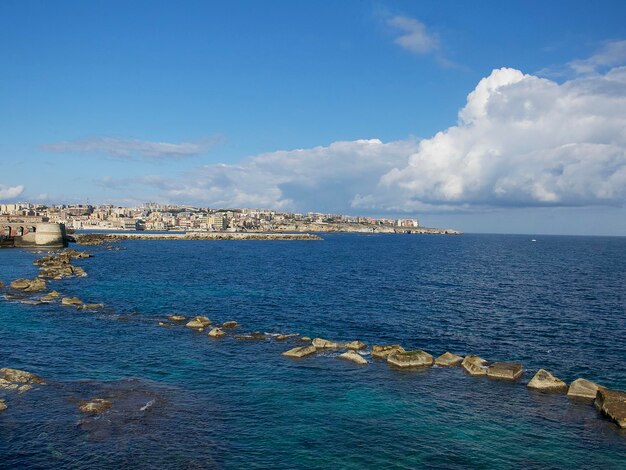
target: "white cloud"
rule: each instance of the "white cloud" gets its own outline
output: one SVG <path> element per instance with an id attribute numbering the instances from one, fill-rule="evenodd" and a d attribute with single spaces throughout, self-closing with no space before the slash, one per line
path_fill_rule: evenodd
<path id="1" fill-rule="evenodd" d="M 394 42 L 404 48 L 416 54 L 427 54 L 439 50 L 439 39 L 434 35 L 429 33 L 425 25 L 416 19 L 402 16 L 396 16 L 387 20 L 387 24 L 403 32 L 396 38 Z"/>
<path id="2" fill-rule="evenodd" d="M 195 156 L 205 151 L 210 145 L 214 143 L 214 139 L 196 143 L 185 142 L 179 143 L 156 142 L 108 137 L 91 137 L 83 139 L 42 145 L 42 149 L 49 152 L 60 153 L 102 154 L 119 158 L 128 158 L 157 159 L 172 158 L 177 159 Z"/>
<path id="3" fill-rule="evenodd" d="M 11 186 L 7 186 L 0 183 L 0 200 L 7 199 L 13 199 L 17 197 L 23 193 L 24 189 L 24 185 Z"/>
<path id="4" fill-rule="evenodd" d="M 412 53 L 419 55 L 425 55 L 432 54 L 440 65 L 446 67 L 452 67 L 456 65 L 444 56 L 439 38 L 435 33 L 429 32 L 425 24 L 416 19 L 403 16 L 396 16 L 391 18 L 387 19 L 386 23 L 401 34 L 394 40 L 396 44 Z"/>
<path id="5" fill-rule="evenodd" d="M 258 207 L 360 213 L 446 211 L 471 211 L 507 207 L 623 205 L 626 200 L 626 66 L 603 73 L 581 77 L 561 84 L 508 68 L 498 69 L 480 81 L 459 113 L 458 124 L 420 141 L 410 139 L 386 143 L 376 139 L 334 143 L 323 147 L 266 153 L 248 158 L 237 164 L 206 165 L 178 178 L 146 177 L 136 182 L 155 188 L 164 200 L 218 207 Z"/>
<path id="6" fill-rule="evenodd" d="M 605 42 L 590 58 L 573 60 L 563 65 L 553 66 L 545 68 L 537 72 L 537 75 L 552 78 L 574 78 L 586 75 L 592 75 L 605 73 L 612 68 L 626 63 L 626 40 Z"/>
<path id="7" fill-rule="evenodd" d="M 573 69 L 576 73 L 582 74 L 593 73 L 597 72 L 603 68 L 617 66 L 626 63 L 626 40 L 621 41 L 614 41 L 608 42 L 601 47 L 594 55 L 587 59 L 577 60 L 568 63 L 568 66 Z"/>

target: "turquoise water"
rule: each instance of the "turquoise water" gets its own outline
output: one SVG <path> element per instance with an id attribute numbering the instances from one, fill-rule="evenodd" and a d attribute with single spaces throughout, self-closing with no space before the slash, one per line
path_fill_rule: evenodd
<path id="1" fill-rule="evenodd" d="M 2 301 L 0 308 L 0 366 L 22 368 L 47 378 L 48 384 L 19 396 L 6 394 L 9 409 L 0 415 L 0 467 L 63 468 L 330 468 L 626 468 L 626 433 L 598 414 L 591 405 L 528 390 L 525 384 L 541 366 L 568 382 L 581 376 L 613 388 L 626 389 L 626 238 L 540 237 L 475 235 L 456 237 L 330 234 L 321 242 L 221 241 L 132 241 L 121 243 L 124 252 L 85 246 L 96 257 L 73 262 L 85 268 L 89 277 L 55 282 L 50 287 L 89 302 L 105 302 L 108 308 L 98 313 L 81 312 L 55 305 L 33 306 Z M 364 368 L 337 359 L 334 352 L 294 361 L 280 356 L 296 342 L 216 340 L 183 327 L 159 328 L 157 322 L 171 313 L 206 315 L 216 322 L 238 320 L 242 331 L 293 332 L 343 341 L 358 339 L 370 344 L 396 342 L 437 355 L 449 350 L 459 354 L 477 354 L 489 360 L 522 361 L 527 371 L 518 383 L 505 383 L 467 376 L 459 369 L 397 371 L 374 359 Z M 36 275 L 35 254 L 20 250 L 0 251 L 0 281 Z M 112 397 L 114 409 L 96 418 L 86 418 L 77 411 L 79 400 L 96 396 Z"/>

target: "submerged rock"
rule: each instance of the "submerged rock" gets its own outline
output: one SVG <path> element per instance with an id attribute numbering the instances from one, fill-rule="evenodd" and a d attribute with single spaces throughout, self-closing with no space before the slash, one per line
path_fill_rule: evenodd
<path id="1" fill-rule="evenodd" d="M 8 408 L 5 401 L 6 400 L 0 399 L 0 412 L 4 411 Z"/>
<path id="2" fill-rule="evenodd" d="M 0 283 L 0 288 L 4 288 L 4 284 L 1 280 Z"/>
<path id="3" fill-rule="evenodd" d="M 405 352 L 404 348 L 398 344 L 393 344 L 391 345 L 374 345 L 372 348 L 372 357 L 382 359 L 386 359 L 391 354 L 397 352 Z"/>
<path id="4" fill-rule="evenodd" d="M 208 326 L 212 323 L 207 316 L 196 316 L 185 325 L 187 327 L 197 329 L 204 328 Z"/>
<path id="5" fill-rule="evenodd" d="M 515 380 L 522 376 L 523 371 L 523 367 L 520 363 L 504 362 L 496 362 L 489 366 L 487 372 L 487 376 L 490 378 L 506 380 Z"/>
<path id="6" fill-rule="evenodd" d="M 32 373 L 25 371 L 16 369 L 8 368 L 0 368 L 0 377 L 7 381 L 15 383 L 26 384 L 45 384 L 44 379 Z"/>
<path id="7" fill-rule="evenodd" d="M 68 306 L 79 306 L 83 304 L 82 300 L 76 297 L 65 297 L 61 299 L 61 305 Z"/>
<path id="8" fill-rule="evenodd" d="M 355 350 L 359 350 L 366 349 L 368 345 L 358 340 L 357 340 L 344 344 L 347 349 Z"/>
<path id="9" fill-rule="evenodd" d="M 311 344 L 307 346 L 302 346 L 294 348 L 282 353 L 283 356 L 297 358 L 301 358 L 307 356 L 316 352 L 317 348 Z"/>
<path id="10" fill-rule="evenodd" d="M 186 320 L 186 317 L 181 315 L 171 315 L 167 317 L 167 318 L 172 321 L 181 322 Z"/>
<path id="11" fill-rule="evenodd" d="M 100 414 L 110 409 L 112 405 L 111 401 L 104 399 L 99 398 L 95 398 L 90 400 L 80 402 L 79 410 L 84 413 L 96 414 Z"/>
<path id="12" fill-rule="evenodd" d="M 348 360 L 356 363 L 360 365 L 364 365 L 368 364 L 367 360 L 364 358 L 354 350 L 351 350 L 337 356 L 339 359 Z"/>
<path id="13" fill-rule="evenodd" d="M 235 336 L 235 339 L 240 340 L 262 340 L 266 339 L 266 336 L 257 331 L 250 334 L 246 335 Z"/>
<path id="14" fill-rule="evenodd" d="M 435 359 L 435 365 L 443 367 L 451 367 L 458 366 L 463 362 L 463 357 L 457 355 L 450 352 L 446 352 Z"/>
<path id="15" fill-rule="evenodd" d="M 321 338 L 316 338 L 312 340 L 312 345 L 319 349 L 338 349 L 343 348 L 346 346 L 332 341 Z"/>
<path id="16" fill-rule="evenodd" d="M 84 304 L 78 307 L 79 309 L 86 310 L 90 310 L 104 308 L 105 305 L 102 303 L 90 303 L 88 304 Z"/>
<path id="17" fill-rule="evenodd" d="M 299 334 L 292 334 L 280 334 L 274 337 L 278 341 L 284 341 L 291 338 L 297 337 L 300 335 Z"/>
<path id="18" fill-rule="evenodd" d="M 465 370 L 468 374 L 475 376 L 487 375 L 487 371 L 488 369 L 487 365 L 487 361 L 478 356 L 466 356 L 461 363 L 461 365 Z"/>
<path id="19" fill-rule="evenodd" d="M 621 428 L 626 428 L 626 392 L 622 391 L 605 389 L 599 389 L 595 401 L 595 405 L 598 410 L 611 419 Z"/>
<path id="20" fill-rule="evenodd" d="M 588 380 L 582 378 L 578 378 L 571 383 L 567 393 L 568 397 L 587 399 L 594 400 L 596 397 L 599 389 L 606 389 Z"/>
<path id="21" fill-rule="evenodd" d="M 18 387 L 18 394 L 22 394 L 31 389 L 32 389 L 32 385 L 28 384 L 24 384 L 24 385 Z"/>
<path id="22" fill-rule="evenodd" d="M 220 328 L 213 328 L 208 334 L 209 337 L 217 338 L 221 337 L 225 335 L 225 332 Z"/>
<path id="23" fill-rule="evenodd" d="M 534 389 L 545 391 L 564 393 L 569 389 L 566 383 L 552 375 L 551 373 L 541 368 L 530 381 L 527 386 Z"/>
<path id="24" fill-rule="evenodd" d="M 428 367 L 433 365 L 433 356 L 423 350 L 415 350 L 413 351 L 396 351 L 387 356 L 387 363 L 397 367 L 405 368 L 406 367 Z"/>
<path id="25" fill-rule="evenodd" d="M 238 323 L 235 321 L 227 321 L 222 324 L 222 328 L 234 328 L 238 326 Z"/>

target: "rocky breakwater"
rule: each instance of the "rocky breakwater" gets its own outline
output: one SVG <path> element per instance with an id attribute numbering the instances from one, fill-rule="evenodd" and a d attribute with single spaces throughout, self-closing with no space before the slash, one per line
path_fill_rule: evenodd
<path id="1" fill-rule="evenodd" d="M 317 235 L 306 233 L 277 233 L 243 232 L 193 232 L 181 234 L 132 233 L 100 234 L 78 234 L 74 235 L 75 241 L 79 244 L 94 245 L 98 245 L 113 241 L 128 240 L 232 240 L 278 240 L 282 241 L 287 240 L 323 240 Z"/>
<path id="2" fill-rule="evenodd" d="M 82 267 L 72 265 L 72 260 L 91 258 L 91 254 L 71 249 L 64 250 L 35 260 L 33 264 L 39 267 L 38 277 L 31 279 L 18 279 L 11 282 L 10 286 L 13 291 L 4 295 L 5 300 L 20 300 L 23 304 L 36 305 L 49 304 L 60 300 L 61 305 L 74 307 L 85 310 L 92 310 L 104 307 L 103 303 L 86 303 L 76 297 L 65 297 L 55 290 L 45 292 L 48 288 L 48 283 L 72 277 L 76 278 L 88 276 Z M 38 293 L 42 296 L 31 296 Z"/>

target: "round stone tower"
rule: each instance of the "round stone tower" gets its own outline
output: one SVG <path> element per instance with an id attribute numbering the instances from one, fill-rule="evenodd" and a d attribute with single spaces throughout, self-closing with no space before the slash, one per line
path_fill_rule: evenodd
<path id="1" fill-rule="evenodd" d="M 51 223 L 39 223 L 36 225 L 35 240 L 35 244 L 39 246 L 64 246 L 66 241 L 65 227 L 63 224 Z"/>

